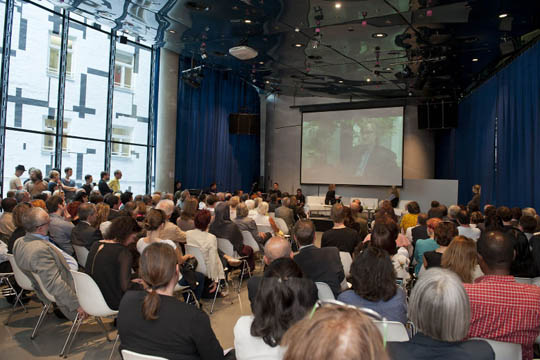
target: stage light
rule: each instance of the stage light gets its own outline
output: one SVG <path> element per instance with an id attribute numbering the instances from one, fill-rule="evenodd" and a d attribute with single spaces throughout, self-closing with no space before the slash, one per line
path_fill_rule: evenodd
<path id="1" fill-rule="evenodd" d="M 338 83 L 342 84 L 343 82 L 343 80 L 339 80 Z"/>
<path id="2" fill-rule="evenodd" d="M 473 57 L 472 62 L 477 62 L 480 60 L 478 58 L 474 58 Z"/>
<path id="3" fill-rule="evenodd" d="M 296 27 L 295 27 L 294 31 L 296 32 L 300 32 L 300 28 Z"/>
<path id="4" fill-rule="evenodd" d="M 506 13 L 502 13 L 497 16 L 501 19 L 508 17 L 508 14 Z"/>
<path id="5" fill-rule="evenodd" d="M 340 2 L 336 2 L 335 4 L 335 8 L 338 9 L 339 9 L 343 6 L 342 5 Z"/>
<path id="6" fill-rule="evenodd" d="M 169 33 L 174 34 L 177 32 L 174 30 L 169 30 Z"/>
<path id="7" fill-rule="evenodd" d="M 293 46 L 298 48 L 303 47 L 303 44 L 299 43 L 294 44 Z"/>
<path id="8" fill-rule="evenodd" d="M 372 37 L 375 38 L 383 38 L 387 37 L 387 34 L 385 33 L 376 33 L 372 34 Z"/>
<path id="9" fill-rule="evenodd" d="M 370 78 L 366 78 L 367 83 L 368 82 L 371 82 L 371 79 Z"/>
<path id="10" fill-rule="evenodd" d="M 259 63 L 260 65 L 264 65 L 264 61 L 260 61 Z"/>
<path id="11" fill-rule="evenodd" d="M 244 21 L 246 24 L 250 24 L 253 22 L 249 19 L 245 19 Z"/>

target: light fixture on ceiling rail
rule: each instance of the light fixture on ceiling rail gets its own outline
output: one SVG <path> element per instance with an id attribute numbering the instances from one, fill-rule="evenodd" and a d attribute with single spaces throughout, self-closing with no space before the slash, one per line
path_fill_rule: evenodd
<path id="1" fill-rule="evenodd" d="M 336 2 L 334 6 L 335 6 L 336 9 L 341 9 L 342 5 L 341 2 L 337 1 L 339 2 Z"/>
<path id="2" fill-rule="evenodd" d="M 249 24 L 253 23 L 252 22 L 250 19 L 246 19 L 245 18 L 244 23 Z"/>
<path id="3" fill-rule="evenodd" d="M 250 60 L 256 58 L 258 55 L 258 51 L 254 49 L 247 45 L 247 43 L 248 39 L 246 37 L 245 39 L 241 41 L 239 45 L 231 48 L 229 50 L 229 54 L 236 58 L 240 60 Z"/>
<path id="4" fill-rule="evenodd" d="M 363 19 L 361 23 L 362 27 L 366 27 L 367 26 L 367 22 L 366 18 L 368 13 L 366 12 L 368 11 L 363 11 L 362 13 Z"/>
<path id="5" fill-rule="evenodd" d="M 478 58 L 474 58 L 473 57 L 472 62 L 477 62 L 480 60 Z"/>
<path id="6" fill-rule="evenodd" d="M 172 29 L 168 31 L 170 32 L 168 33 L 175 34 L 176 32 L 176 31 Z"/>
<path id="7" fill-rule="evenodd" d="M 501 19 L 508 17 L 508 13 L 502 13 L 497 16 Z"/>
<path id="8" fill-rule="evenodd" d="M 295 46 L 293 47 L 299 48 L 303 47 L 303 44 L 299 43 L 296 43 L 292 45 Z"/>
<path id="9" fill-rule="evenodd" d="M 299 27 L 295 27 L 294 31 L 296 32 L 300 32 L 300 28 Z"/>
<path id="10" fill-rule="evenodd" d="M 383 38 L 387 37 L 387 34 L 385 33 L 373 33 L 372 36 L 374 38 Z"/>

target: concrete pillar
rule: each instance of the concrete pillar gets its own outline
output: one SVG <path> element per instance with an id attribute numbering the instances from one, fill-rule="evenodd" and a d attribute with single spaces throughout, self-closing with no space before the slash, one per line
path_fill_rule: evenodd
<path id="1" fill-rule="evenodd" d="M 161 48 L 160 53 L 159 76 L 157 127 L 156 150 L 156 175 L 155 190 L 171 192 L 174 188 L 176 141 L 177 111 L 178 75 L 179 55 L 167 49 Z"/>

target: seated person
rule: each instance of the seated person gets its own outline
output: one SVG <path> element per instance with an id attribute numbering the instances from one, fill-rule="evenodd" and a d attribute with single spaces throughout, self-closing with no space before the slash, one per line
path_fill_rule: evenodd
<path id="1" fill-rule="evenodd" d="M 8 248 L 8 253 L 13 254 L 13 247 L 16 240 L 21 237 L 25 236 L 26 232 L 24 228 L 23 217 L 28 210 L 32 208 L 32 206 L 30 203 L 22 202 L 17 204 L 13 210 L 13 222 L 15 226 L 15 229 L 10 237 L 7 242 Z M 5 272 L 12 272 L 10 270 Z"/>
<path id="2" fill-rule="evenodd" d="M 5 198 L 1 201 L 1 205 L 3 213 L 0 216 L 0 240 L 6 242 L 15 230 L 15 225 L 13 221 L 13 216 L 12 212 L 16 205 L 17 205 L 17 201 L 13 198 Z"/>
<path id="3" fill-rule="evenodd" d="M 336 203 L 332 207 L 330 216 L 334 224 L 333 228 L 328 230 L 323 233 L 321 241 L 321 248 L 331 246 L 336 247 L 341 251 L 350 253 L 352 255 L 356 247 L 362 240 L 360 237 L 358 232 L 350 228 L 346 227 L 344 223 L 345 219 L 345 215 L 344 206 L 340 203 Z"/>
<path id="4" fill-rule="evenodd" d="M 182 210 L 180 216 L 176 221 L 177 225 L 181 230 L 185 232 L 195 229 L 194 218 L 197 212 L 198 204 L 196 198 L 189 197 L 184 200 L 182 204 L 183 205 Z M 187 233 L 186 236 L 187 238 Z"/>
<path id="5" fill-rule="evenodd" d="M 288 227 L 289 232 L 290 234 L 295 224 L 294 215 L 294 210 L 290 208 L 290 206 L 291 202 L 289 197 L 284 197 L 282 200 L 282 205 L 275 210 L 275 217 L 283 219 Z"/>
<path id="6" fill-rule="evenodd" d="M 86 247 L 89 251 L 94 242 L 101 240 L 103 237 L 101 231 L 89 225 L 95 221 L 96 213 L 96 208 L 94 204 L 90 203 L 84 203 L 79 206 L 78 211 L 79 222 L 77 224 L 72 230 L 71 236 L 72 244 Z"/>
<path id="7" fill-rule="evenodd" d="M 505 342 L 522 344 L 523 360 L 533 359 L 533 345 L 539 333 L 540 325 L 540 287 L 525 284 L 517 283 L 514 277 L 510 275 L 510 269 L 514 255 L 514 249 L 512 240 L 509 236 L 498 231 L 489 231 L 477 241 L 478 260 L 481 268 L 485 275 L 475 280 L 474 284 L 464 284 L 472 308 L 471 326 L 467 337 L 480 337 Z"/>
<path id="8" fill-rule="evenodd" d="M 426 270 L 432 267 L 440 267 L 441 265 L 442 256 L 446 250 L 448 246 L 454 237 L 458 235 L 457 226 L 452 222 L 445 221 L 440 223 L 437 227 L 435 231 L 435 240 L 438 246 L 436 250 L 425 252 L 423 256 L 423 265 Z"/>
<path id="9" fill-rule="evenodd" d="M 406 204 L 407 213 L 402 216 L 400 224 L 400 228 L 403 233 L 407 232 L 408 228 L 416 226 L 417 222 L 418 214 L 420 213 L 420 209 L 419 205 L 416 201 L 412 201 Z"/>
<path id="10" fill-rule="evenodd" d="M 153 243 L 143 250 L 140 261 L 140 274 L 147 290 L 133 291 L 128 291 L 122 299 L 117 320 L 118 332 L 121 343 L 120 348 L 147 355 L 163 357 L 170 360 L 197 359 L 209 360 L 224 359 L 223 350 L 213 331 L 208 317 L 205 313 L 193 306 L 177 300 L 173 295 L 174 288 L 179 279 L 180 273 L 176 254 L 171 246 L 161 243 Z"/>
<path id="11" fill-rule="evenodd" d="M 360 310 L 353 307 L 323 303 L 321 307 L 312 312 L 302 320 L 298 322 L 287 331 L 282 341 L 282 346 L 288 348 L 283 358 L 285 360 L 328 360 L 333 359 L 384 360 L 388 359 L 383 341 L 383 337 L 372 320 Z"/>
<path id="12" fill-rule="evenodd" d="M 398 321 L 404 324 L 407 322 L 407 312 L 406 295 L 402 288 L 396 284 L 396 275 L 391 261 L 386 251 L 376 247 L 368 245 L 357 254 L 351 266 L 352 283 L 353 289 L 344 291 L 338 297 L 339 301 L 359 307 L 369 308 L 375 311 L 390 321 Z"/>
<path id="13" fill-rule="evenodd" d="M 328 190 L 325 197 L 325 202 L 324 200 L 325 205 L 333 205 L 337 202 L 340 202 L 341 197 L 336 197 L 336 196 L 335 192 L 336 186 L 335 184 L 331 184 L 328 186 Z"/>
<path id="14" fill-rule="evenodd" d="M 472 283 L 477 278 L 484 275 L 483 274 L 478 264 L 477 256 L 476 242 L 469 238 L 462 236 L 456 236 L 450 243 L 447 249 L 442 256 L 441 267 L 448 269 L 457 274 L 464 283 Z"/>
<path id="15" fill-rule="evenodd" d="M 68 264 L 65 255 L 61 250 L 51 243 L 47 235 L 50 221 L 49 216 L 43 209 L 36 207 L 28 210 L 23 216 L 23 224 L 27 234 L 16 241 L 13 248 L 14 259 L 20 268 L 30 280 L 40 300 L 45 304 L 49 304 L 49 300 L 44 296 L 32 273 L 38 276 L 48 292 L 56 298 L 56 304 L 64 315 L 72 321 L 78 316 L 83 318 L 87 316 L 79 305 L 75 292 L 74 282 L 70 270 L 70 266 L 78 269 L 76 262 L 72 257 L 70 261 L 75 264 Z"/>
<path id="16" fill-rule="evenodd" d="M 409 227 L 406 232 L 407 237 L 415 247 L 417 240 L 421 239 L 425 239 L 429 238 L 427 227 L 428 216 L 424 213 L 419 213 L 417 219 L 417 225 L 413 227 Z"/>
<path id="17" fill-rule="evenodd" d="M 258 289 L 256 300 L 252 306 L 254 315 L 240 317 L 234 328 L 234 344 L 237 360 L 243 360 L 259 358 L 270 359 L 281 359 L 285 349 L 280 346 L 283 334 L 293 325 L 304 317 L 313 307 L 317 300 L 317 289 L 313 281 L 304 278 L 301 270 L 291 258 L 280 258 L 271 263 L 266 270 Z"/>
<path id="18" fill-rule="evenodd" d="M 397 227 L 397 234 L 395 240 L 396 245 L 398 248 L 402 247 L 406 249 L 410 257 L 413 255 L 414 251 L 412 244 L 407 237 L 399 232 L 399 228 L 397 224 L 397 220 L 394 213 L 392 208 L 389 212 L 389 210 L 379 209 L 376 214 L 374 223 L 372 226 L 374 229 L 376 224 L 384 224 L 388 225 L 392 227 Z M 365 243 L 370 241 L 372 234 L 368 234 L 363 241 Z"/>
<path id="19" fill-rule="evenodd" d="M 420 271 L 422 267 L 423 263 L 423 256 L 425 252 L 432 251 L 438 248 L 439 246 L 435 240 L 435 230 L 439 224 L 442 220 L 438 218 L 430 218 L 427 222 L 427 229 L 428 237 L 424 239 L 418 239 L 416 242 L 414 252 L 414 259 L 416 260 L 415 273 L 417 276 Z"/>
<path id="20" fill-rule="evenodd" d="M 255 222 L 252 218 L 248 217 L 248 209 L 245 203 L 239 203 L 236 209 L 236 217 L 234 220 L 240 231 L 246 231 L 250 233 L 255 241 L 259 244 L 259 249 L 253 249 L 254 251 L 258 251 L 263 249 L 265 242 L 272 236 L 270 232 L 266 233 L 257 231 L 257 226 Z"/>
<path id="21" fill-rule="evenodd" d="M 106 239 L 94 242 L 88 255 L 85 270 L 94 280 L 100 289 L 107 304 L 112 310 L 118 310 L 121 298 L 129 288 L 135 287 L 135 283 L 131 283 L 132 275 L 133 257 L 128 247 L 131 244 L 135 243 L 138 232 L 141 230 L 136 221 L 132 218 L 128 216 L 119 216 L 112 220 L 112 221 L 107 233 Z"/>
<path id="22" fill-rule="evenodd" d="M 159 201 L 155 208 L 161 210 L 165 213 L 166 217 L 164 228 L 159 232 L 159 237 L 163 239 L 167 239 L 171 240 L 177 244 L 185 244 L 186 240 L 185 232 L 180 229 L 176 224 L 170 221 L 170 220 L 175 208 L 173 200 L 165 199 Z"/>
<path id="23" fill-rule="evenodd" d="M 395 239 L 399 231 L 397 224 L 391 220 L 388 221 L 376 223 L 372 233 L 371 239 L 369 243 L 373 246 L 383 249 L 387 252 L 390 257 L 393 266 L 396 273 L 396 277 L 406 283 L 410 280 L 410 275 L 408 269 L 410 261 L 408 257 L 408 251 L 401 247 L 397 248 Z"/>
<path id="24" fill-rule="evenodd" d="M 459 235 L 467 237 L 473 240 L 477 241 L 481 234 L 480 229 L 476 228 L 470 226 L 470 217 L 466 210 L 461 210 L 456 217 L 459 225 L 458 230 Z"/>
<path id="25" fill-rule="evenodd" d="M 310 220 L 299 220 L 296 224 L 294 230 L 294 237 L 300 247 L 299 252 L 294 256 L 294 260 L 300 267 L 305 276 L 316 282 L 323 282 L 329 285 L 336 298 L 341 290 L 341 283 L 345 276 L 338 249 L 334 247 L 319 248 L 314 245 L 315 237 L 315 228 L 313 224 Z"/>
<path id="26" fill-rule="evenodd" d="M 274 233 L 279 233 L 280 229 L 277 226 L 273 218 L 268 215 L 269 204 L 265 201 L 261 201 L 259 205 L 256 210 L 257 210 L 257 214 L 253 217 L 253 219 L 258 227 L 259 226 L 271 227 Z"/>
<path id="27" fill-rule="evenodd" d="M 61 196 L 56 195 L 49 198 L 46 202 L 46 207 L 50 217 L 49 231 L 49 235 L 51 239 L 57 246 L 70 255 L 73 256 L 74 252 L 71 241 L 71 233 L 74 227 L 70 220 L 65 219 L 67 214 L 65 201 Z"/>
<path id="28" fill-rule="evenodd" d="M 409 315 L 412 322 L 416 325 L 418 332 L 408 342 L 389 342 L 387 346 L 390 357 L 396 360 L 418 360 L 449 359 L 458 360 L 477 359 L 494 360 L 495 356 L 491 347 L 487 342 L 478 340 L 468 341 L 463 341 L 467 336 L 470 324 L 471 312 L 467 295 L 460 280 L 453 272 L 439 268 L 427 270 L 413 288 L 409 302 Z"/>

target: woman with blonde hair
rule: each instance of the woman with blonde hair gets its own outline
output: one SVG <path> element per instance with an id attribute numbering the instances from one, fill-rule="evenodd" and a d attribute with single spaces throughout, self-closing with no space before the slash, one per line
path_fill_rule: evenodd
<path id="1" fill-rule="evenodd" d="M 476 242 L 473 240 L 464 236 L 455 236 L 453 239 L 447 249 L 442 256 L 441 265 L 442 268 L 447 268 L 457 274 L 464 283 L 472 283 L 474 279 L 482 275 L 482 274 L 477 261 L 477 257 Z"/>
<path id="2" fill-rule="evenodd" d="M 109 205 L 102 202 L 96 205 L 96 215 L 93 222 L 90 225 L 95 228 L 101 230 L 105 237 L 105 231 L 108 226 L 102 226 L 102 224 L 106 223 L 109 215 L 110 209 Z"/>

